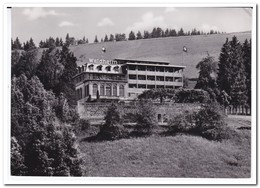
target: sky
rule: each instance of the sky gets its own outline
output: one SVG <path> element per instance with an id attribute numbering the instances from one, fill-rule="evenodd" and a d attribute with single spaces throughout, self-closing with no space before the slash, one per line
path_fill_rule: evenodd
<path id="1" fill-rule="evenodd" d="M 252 10 L 249 8 L 223 8 L 212 7 L 210 8 L 168 7 L 87 7 L 27 7 L 13 7 L 11 11 L 12 16 L 11 20 L 12 24 L 12 39 L 18 37 L 22 43 L 28 40 L 32 37 L 36 45 L 42 40 L 51 37 L 60 37 L 64 40 L 67 33 L 72 37 L 77 39 L 81 39 L 85 36 L 91 44 L 94 40 L 96 34 L 99 40 L 104 38 L 105 34 L 125 33 L 127 37 L 131 30 L 135 32 L 139 31 L 143 32 L 145 30 L 151 31 L 153 27 L 170 28 L 178 30 L 182 28 L 186 31 L 191 30 L 194 28 L 207 32 L 211 29 L 229 33 L 234 32 L 251 31 L 252 25 Z"/>

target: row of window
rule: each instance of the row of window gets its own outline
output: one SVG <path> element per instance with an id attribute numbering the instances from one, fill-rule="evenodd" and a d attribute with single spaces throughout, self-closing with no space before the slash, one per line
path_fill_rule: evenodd
<path id="1" fill-rule="evenodd" d="M 148 80 L 153 81 L 157 80 L 155 81 L 160 81 L 173 82 L 173 81 L 177 82 L 181 82 L 182 80 L 182 78 L 167 77 L 161 76 L 154 76 L 146 75 L 148 76 L 144 75 L 134 75 L 130 74 L 129 77 L 130 80 Z"/>
<path id="2" fill-rule="evenodd" d="M 178 72 L 178 73 L 182 71 L 182 69 L 177 69 L 176 67 L 176 69 L 172 67 L 164 67 L 148 66 L 133 65 L 129 65 L 128 68 L 128 70 L 134 70 L 143 71 L 162 72 Z"/>
<path id="3" fill-rule="evenodd" d="M 103 65 L 98 65 L 96 68 L 97 71 L 102 71 L 103 69 Z M 88 69 L 92 71 L 94 70 L 94 65 L 92 64 L 88 66 Z M 109 72 L 110 70 L 111 72 L 111 66 L 109 65 L 105 67 L 105 70 Z M 114 68 L 113 66 L 113 70 L 116 72 L 119 72 L 119 66 L 115 66 Z"/>
<path id="4" fill-rule="evenodd" d="M 98 90 L 98 86 L 97 84 L 93 84 L 92 87 L 92 91 L 93 91 L 92 95 L 97 96 L 99 92 L 100 97 L 101 96 L 118 96 L 117 93 L 117 85 L 115 84 L 101 84 L 100 86 L 100 90 Z M 119 85 L 119 97 L 124 97 L 125 90 L 124 85 Z M 84 97 L 87 97 L 92 94 L 88 91 L 90 91 L 90 85 L 86 85 L 84 88 L 84 93 L 85 93 Z M 77 99 L 82 99 L 83 97 L 82 88 L 80 88 L 76 90 L 76 93 Z"/>
<path id="5" fill-rule="evenodd" d="M 139 84 L 129 84 L 128 87 L 130 88 L 134 88 L 147 89 L 162 88 L 167 88 L 172 89 L 180 87 L 181 86 L 172 86 L 158 85 L 153 85 Z"/>
<path id="6" fill-rule="evenodd" d="M 81 75 L 76 78 L 76 83 L 78 83 L 86 79 L 87 80 L 126 80 L 126 76 L 124 75 L 115 75 L 109 74 L 111 75 L 107 74 L 101 74 L 89 73 L 87 74 Z"/>

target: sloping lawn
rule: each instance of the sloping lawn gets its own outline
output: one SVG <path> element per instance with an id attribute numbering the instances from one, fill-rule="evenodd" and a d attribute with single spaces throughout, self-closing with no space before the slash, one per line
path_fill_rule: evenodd
<path id="1" fill-rule="evenodd" d="M 242 130 L 236 129 L 231 139 L 220 142 L 210 141 L 201 137 L 186 135 L 168 136 L 166 137 L 154 136 L 146 138 L 124 139 L 115 141 L 95 142 L 80 142 L 80 147 L 84 161 L 85 176 L 106 177 L 197 177 L 204 178 L 208 177 L 223 178 L 246 178 L 250 177 L 250 147 L 251 131 L 247 129 Z M 237 119 L 233 121 L 229 117 L 228 124 L 239 123 Z"/>

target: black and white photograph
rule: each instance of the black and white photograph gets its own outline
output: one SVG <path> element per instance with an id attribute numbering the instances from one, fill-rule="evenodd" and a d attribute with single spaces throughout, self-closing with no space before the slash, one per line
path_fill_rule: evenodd
<path id="1" fill-rule="evenodd" d="M 255 157 L 255 134 L 256 94 L 255 19 L 256 5 L 230 6 L 198 6 L 181 5 L 129 6 L 120 5 L 98 6 L 61 6 L 49 6 L 6 6 L 10 32 L 7 39 L 10 48 L 8 52 L 10 73 L 8 76 L 10 101 L 9 125 L 5 125 L 7 129 L 9 162 L 7 174 L 11 178 L 28 178 L 32 180 L 39 177 L 88 178 L 145 178 L 148 185 L 149 178 L 158 180 L 169 179 L 170 184 L 175 184 L 174 180 L 196 179 L 209 180 L 232 180 L 228 183 L 243 183 L 255 178 Z M 133 180 L 124 184 L 136 184 Z"/>

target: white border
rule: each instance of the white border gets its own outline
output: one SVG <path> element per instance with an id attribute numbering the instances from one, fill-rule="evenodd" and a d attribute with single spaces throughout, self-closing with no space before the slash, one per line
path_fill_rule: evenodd
<path id="1" fill-rule="evenodd" d="M 4 53 L 4 74 L 3 80 L 4 92 L 4 125 L 3 123 L 4 131 L 4 167 L 3 171 L 5 184 L 256 184 L 256 87 L 253 87 L 252 94 L 252 127 L 251 134 L 252 132 L 251 161 L 251 178 L 227 178 L 223 179 L 215 178 L 120 178 L 76 177 L 16 177 L 10 176 L 10 155 L 10 125 L 10 101 L 10 64 L 7 66 L 10 61 L 10 30 L 4 29 L 4 41 L 3 45 Z M 169 4 L 168 2 L 159 4 L 135 3 L 136 4 L 128 3 L 124 3 L 116 1 L 109 3 L 98 2 L 98 3 L 89 2 L 86 4 L 79 3 L 67 4 L 53 3 L 50 1 L 47 3 L 35 4 L 34 1 L 31 1 L 32 4 L 16 2 L 18 3 L 7 3 L 2 7 L 4 14 L 4 28 L 10 28 L 9 20 L 7 9 L 8 6 L 15 7 L 168 7 L 222 7 L 240 7 L 249 6 L 253 7 L 252 19 L 253 17 L 252 31 L 252 86 L 256 86 L 256 4 L 247 4 L 243 3 L 237 4 Z M 8 51 L 7 46 L 9 47 L 9 53 Z"/>

